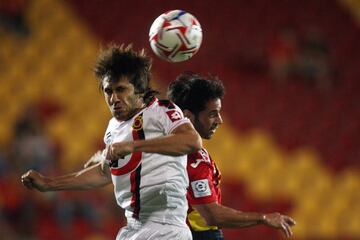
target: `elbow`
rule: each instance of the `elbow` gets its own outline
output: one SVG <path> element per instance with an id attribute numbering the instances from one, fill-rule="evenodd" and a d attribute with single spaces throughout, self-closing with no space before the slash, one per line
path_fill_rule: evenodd
<path id="1" fill-rule="evenodd" d="M 221 219 L 218 218 L 218 217 L 211 215 L 207 215 L 209 216 L 204 217 L 204 219 L 207 225 L 209 226 L 213 226 L 222 227 L 223 223 L 222 223 Z"/>
<path id="2" fill-rule="evenodd" d="M 209 217 L 205 219 L 206 224 L 209 226 L 219 226 L 219 224 L 216 220 L 216 219 L 212 217 Z"/>
<path id="3" fill-rule="evenodd" d="M 202 141 L 201 137 L 200 136 L 197 132 L 194 132 L 193 135 L 193 141 L 191 141 L 192 147 L 191 145 L 192 151 L 193 152 L 195 152 L 201 150 L 203 148 Z"/>
<path id="4" fill-rule="evenodd" d="M 211 207 L 200 213 L 203 218 L 208 226 L 212 226 L 223 227 L 227 226 L 228 224 L 229 219 L 226 216 L 224 212 L 219 206 L 217 203 L 216 205 L 212 205 Z"/>

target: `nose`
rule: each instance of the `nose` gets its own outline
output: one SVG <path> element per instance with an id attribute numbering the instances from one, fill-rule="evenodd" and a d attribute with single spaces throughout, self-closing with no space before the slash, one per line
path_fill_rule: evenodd
<path id="1" fill-rule="evenodd" d="M 216 119 L 216 123 L 218 124 L 222 124 L 223 122 L 223 120 L 221 114 L 218 114 L 217 118 Z"/>
<path id="2" fill-rule="evenodd" d="M 111 103 L 115 103 L 119 101 L 119 99 L 116 93 L 114 92 L 113 92 L 110 97 L 110 101 Z"/>

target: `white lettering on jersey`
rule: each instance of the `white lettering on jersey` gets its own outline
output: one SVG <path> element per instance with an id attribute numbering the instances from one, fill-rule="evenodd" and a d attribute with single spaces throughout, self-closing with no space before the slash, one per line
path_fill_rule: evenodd
<path id="1" fill-rule="evenodd" d="M 170 110 L 172 111 L 167 111 L 166 114 L 168 115 L 172 122 L 174 122 L 178 120 L 182 119 L 182 116 L 181 115 L 178 111 L 174 110 Z"/>
<path id="2" fill-rule="evenodd" d="M 202 157 L 203 158 L 197 159 L 196 158 L 196 163 L 191 163 L 191 165 L 190 163 L 191 167 L 196 168 L 201 162 L 205 162 L 210 163 L 210 159 L 207 152 L 205 151 L 207 150 L 201 149 L 199 152 Z"/>
<path id="3" fill-rule="evenodd" d="M 190 163 L 191 167 L 195 168 L 202 162 L 207 162 L 207 160 L 203 159 L 196 159 L 196 163 L 191 163 L 191 165 Z"/>
<path id="4" fill-rule="evenodd" d="M 210 196 L 211 195 L 211 191 L 209 185 L 208 179 L 202 179 L 200 180 L 199 180 L 191 182 L 191 186 L 194 194 L 194 197 L 197 198 L 201 197 Z"/>

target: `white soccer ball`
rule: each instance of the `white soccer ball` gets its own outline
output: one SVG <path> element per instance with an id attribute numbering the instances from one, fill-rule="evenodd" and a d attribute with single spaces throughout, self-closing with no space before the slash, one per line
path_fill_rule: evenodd
<path id="1" fill-rule="evenodd" d="M 149 34 L 149 39 L 151 47 L 155 54 L 160 57 L 160 58 L 170 62 L 181 62 L 190 59 L 199 49 L 202 42 L 202 31 L 200 23 L 194 16 L 187 12 L 182 10 L 173 10 L 164 13 L 157 18 L 155 20 L 152 24 Z"/>

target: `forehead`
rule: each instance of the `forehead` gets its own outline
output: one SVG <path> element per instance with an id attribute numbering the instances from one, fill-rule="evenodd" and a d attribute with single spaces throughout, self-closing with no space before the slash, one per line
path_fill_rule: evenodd
<path id="1" fill-rule="evenodd" d="M 104 89 L 119 87 L 119 86 L 124 87 L 132 87 L 133 85 L 129 82 L 129 78 L 127 77 L 122 77 L 118 79 L 114 80 L 107 76 L 105 76 L 102 81 L 102 85 Z"/>
<path id="2" fill-rule="evenodd" d="M 216 99 L 212 99 L 207 102 L 205 106 L 205 109 L 203 110 L 208 111 L 219 110 L 220 112 L 221 106 L 221 99 L 217 98 Z"/>

